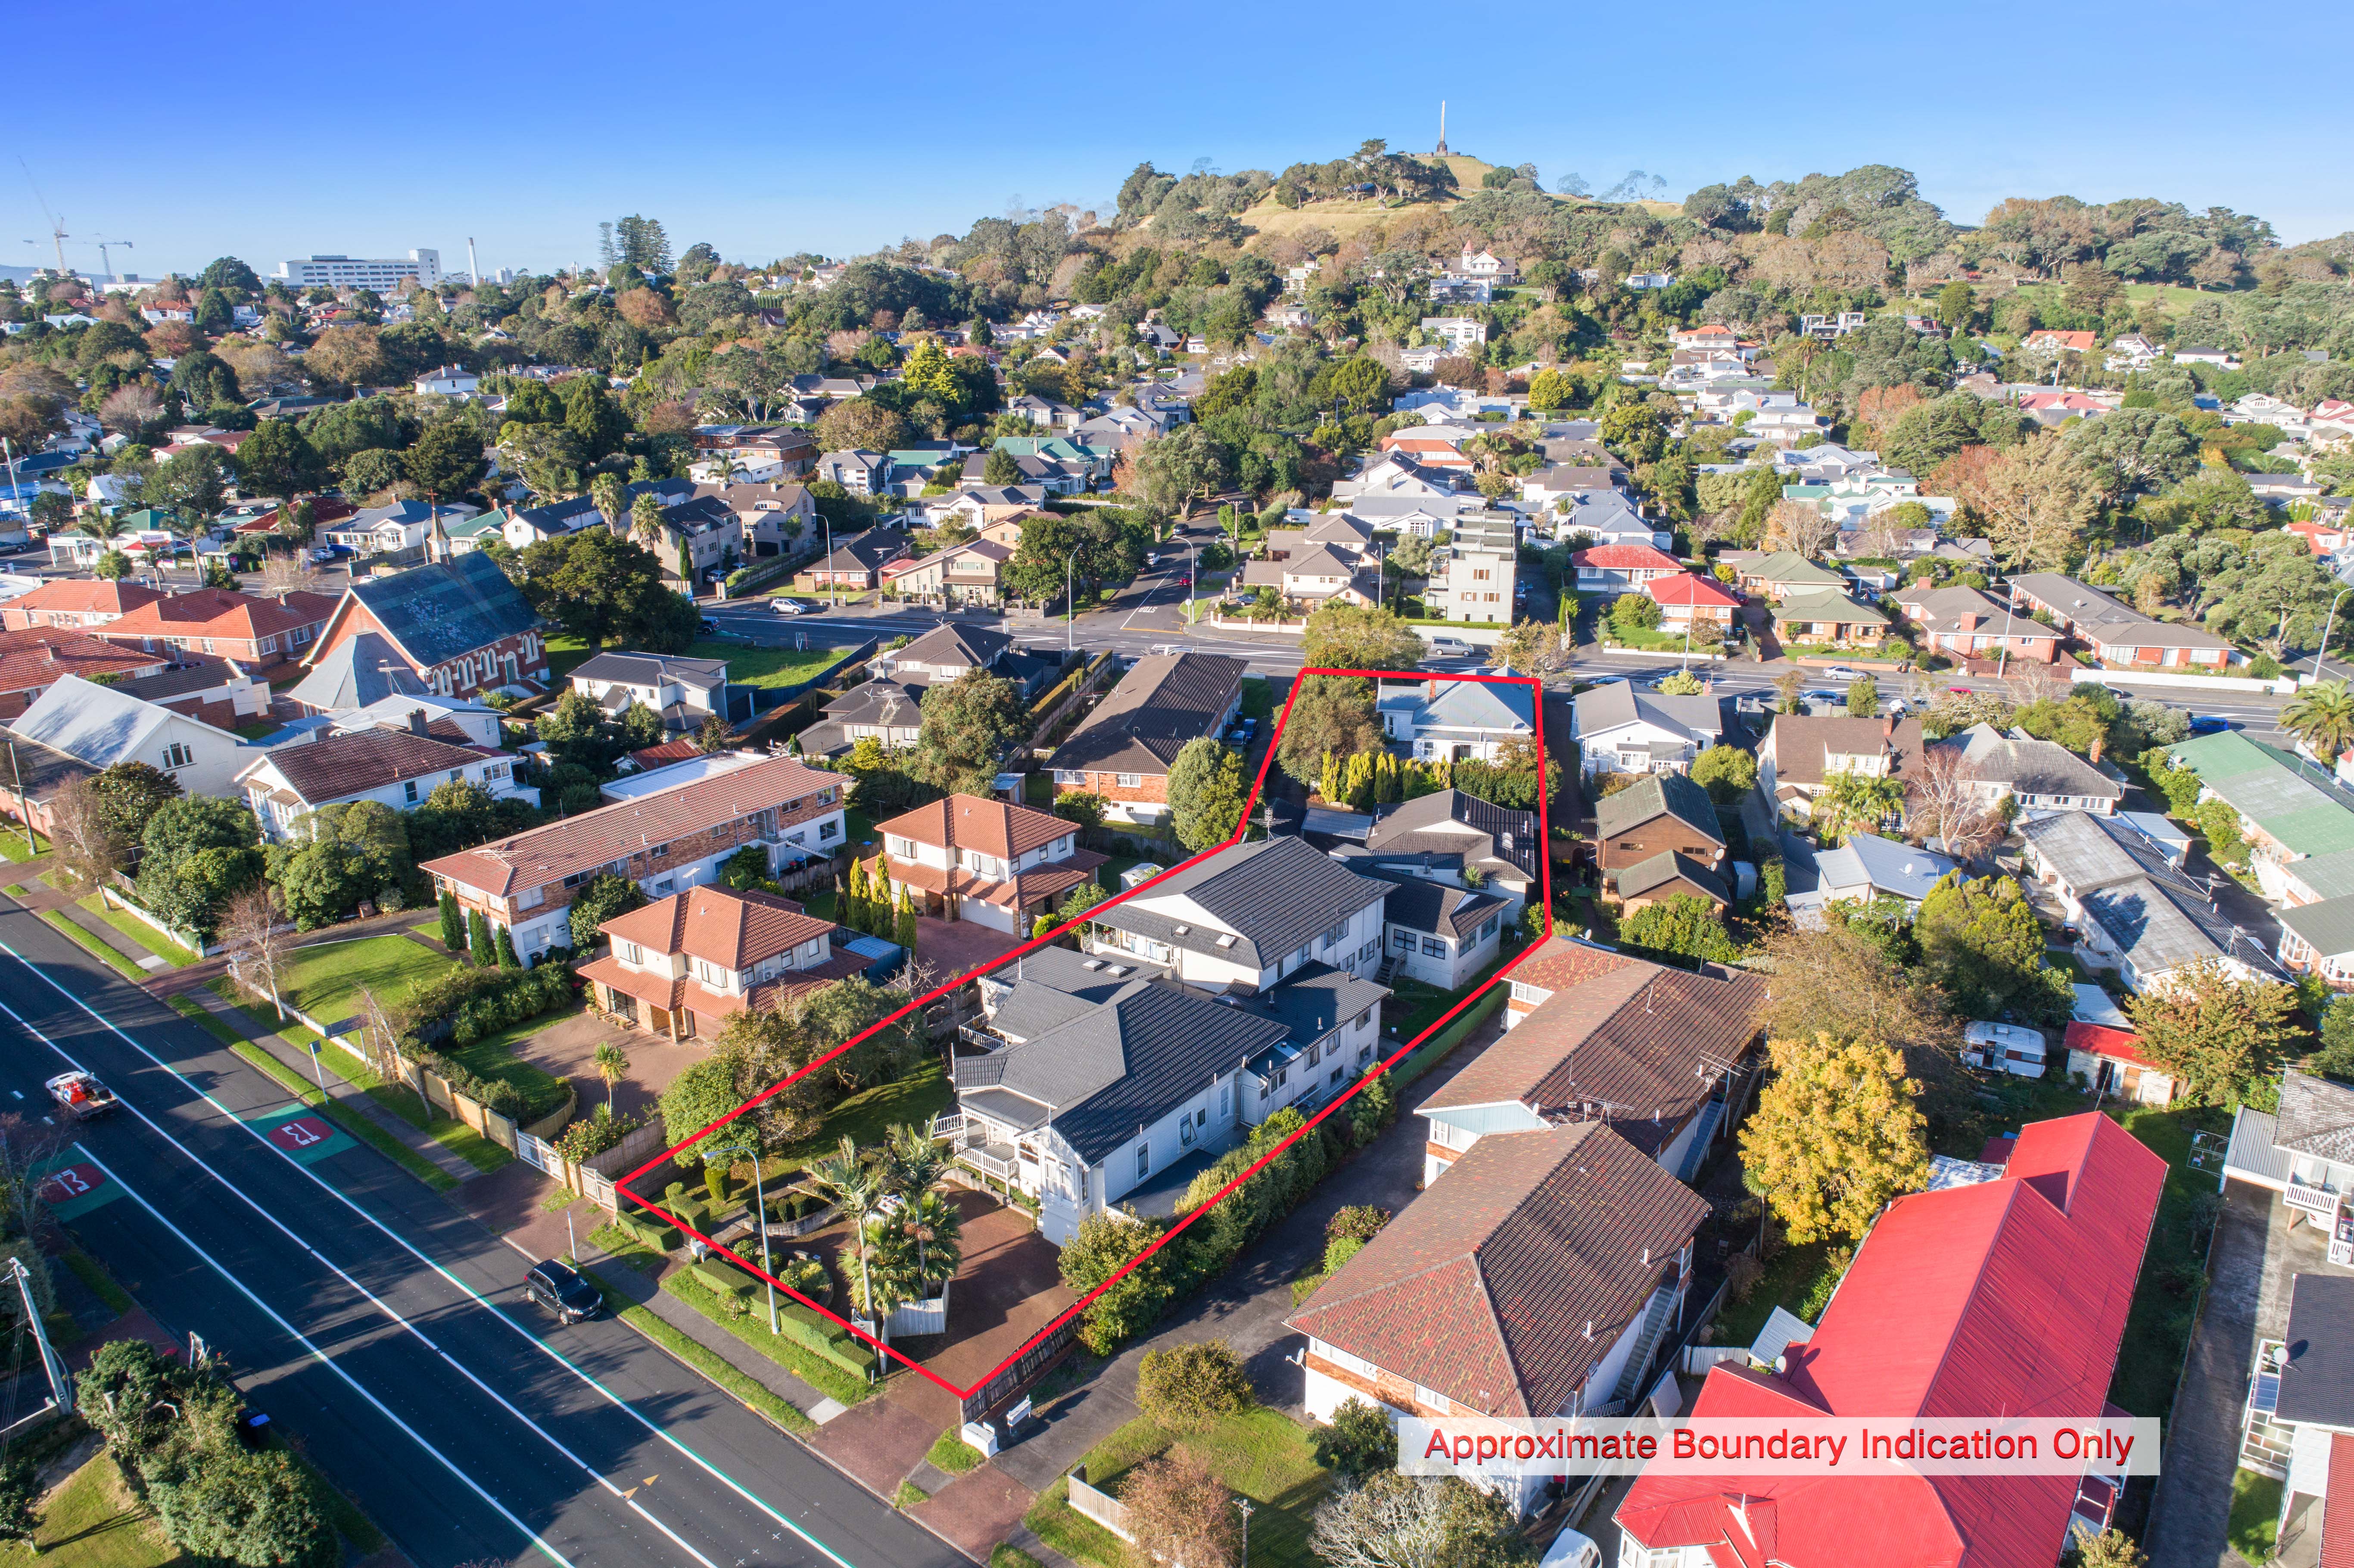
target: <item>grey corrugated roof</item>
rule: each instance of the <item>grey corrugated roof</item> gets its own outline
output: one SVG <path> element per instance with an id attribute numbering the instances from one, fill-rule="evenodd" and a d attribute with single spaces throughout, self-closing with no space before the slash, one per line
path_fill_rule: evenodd
<path id="1" fill-rule="evenodd" d="M 1532 878 L 1536 874 L 1538 821 L 1535 812 L 1505 808 L 1451 788 L 1405 801 L 1381 816 L 1366 835 L 1367 849 L 1384 853 L 1449 853 L 1469 863 L 1492 863 Z"/>
<path id="2" fill-rule="evenodd" d="M 2145 875 L 2097 888 L 2082 898 L 2088 915 L 2098 922 L 2119 951 L 2131 959 L 2145 978 L 2179 966 L 2226 956 L 2236 944 L 2232 925 L 2198 897 Z"/>
<path id="3" fill-rule="evenodd" d="M 1264 969 L 1276 963 L 1329 927 L 1386 896 L 1389 884 L 1354 874 L 1296 837 L 1286 836 L 1231 846 L 1155 885 L 1146 897 L 1186 896 L 1238 939 L 1230 948 L 1214 945 L 1219 932 L 1196 925 L 1181 936 L 1172 917 L 1125 902 L 1089 916 L 1097 923 L 1193 950 L 1217 954 Z"/>
<path id="4" fill-rule="evenodd" d="M 956 1061 L 957 1089 L 1018 1097 L 1051 1110 L 1055 1129 L 1089 1163 L 1098 1162 L 1207 1086 L 1217 1074 L 1236 1070 L 1252 1056 L 1282 1044 L 1289 1035 L 1286 1024 L 1165 982 L 1139 980 L 1125 985 L 1114 998 L 1066 1024 L 991 1054 Z"/>
<path id="5" fill-rule="evenodd" d="M 2283 910 L 2279 916 L 2281 924 L 2313 947 L 2324 959 L 2354 951 L 2354 896 L 2340 896 Z"/>
<path id="6" fill-rule="evenodd" d="M 354 583 L 347 591 L 419 664 L 429 668 L 540 624 L 538 619 L 496 562 L 487 553 L 472 552 L 446 562 L 429 563 L 387 577 Z"/>
<path id="7" fill-rule="evenodd" d="M 1722 844 L 1726 839 L 1704 789 L 1681 773 L 1646 775 L 1630 787 L 1601 800 L 1596 807 L 1596 834 L 1599 839 L 1617 835 L 1665 813 L 1672 815 Z"/>
<path id="8" fill-rule="evenodd" d="M 2203 899 L 2205 894 L 2197 883 L 2174 868 L 2151 842 L 2128 825 L 2083 812 L 2063 812 L 2022 823 L 2019 831 L 2036 849 L 2062 882 L 2080 893 L 2143 876 L 2163 884 L 2186 895 Z"/>

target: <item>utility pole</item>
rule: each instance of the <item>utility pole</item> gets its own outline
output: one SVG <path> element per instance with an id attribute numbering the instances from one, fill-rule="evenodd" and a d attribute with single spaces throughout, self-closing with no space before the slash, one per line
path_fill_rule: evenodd
<path id="1" fill-rule="evenodd" d="M 63 1360 L 50 1343 L 45 1325 L 32 1293 L 31 1275 L 20 1260 L 12 1256 L 7 1261 L 8 1268 L 17 1285 L 24 1306 L 25 1319 L 35 1336 L 57 1408 L 69 1414 L 74 1409 L 72 1386 Z"/>

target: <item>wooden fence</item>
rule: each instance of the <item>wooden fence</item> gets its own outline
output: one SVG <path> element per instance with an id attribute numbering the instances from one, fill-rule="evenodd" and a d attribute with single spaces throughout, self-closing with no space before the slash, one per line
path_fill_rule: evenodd
<path id="1" fill-rule="evenodd" d="M 1079 1315 L 1074 1314 L 1042 1339 L 1020 1351 L 1013 1361 L 960 1401 L 962 1423 L 982 1422 L 1012 1404 L 1071 1351 L 1075 1345 Z"/>
<path id="2" fill-rule="evenodd" d="M 1085 1467 L 1081 1466 L 1068 1476 L 1068 1496 L 1070 1505 L 1075 1511 L 1100 1525 L 1122 1540 L 1133 1543 L 1134 1538 L 1127 1524 L 1127 1510 L 1120 1500 L 1088 1483 L 1085 1477 Z"/>

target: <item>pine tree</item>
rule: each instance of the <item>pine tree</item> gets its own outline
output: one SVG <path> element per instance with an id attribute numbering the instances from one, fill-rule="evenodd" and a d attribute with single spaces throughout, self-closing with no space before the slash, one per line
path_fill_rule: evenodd
<path id="1" fill-rule="evenodd" d="M 509 927 L 503 926 L 496 929 L 495 937 L 497 964 L 500 969 L 520 970 L 525 967 L 514 944 Z"/>
<path id="2" fill-rule="evenodd" d="M 467 916 L 468 946 L 472 963 L 477 969 L 493 967 L 494 957 L 489 927 L 483 915 L 478 910 L 470 910 Z"/>
<path id="3" fill-rule="evenodd" d="M 467 934 L 464 916 L 454 895 L 446 889 L 440 894 L 439 903 L 441 939 L 447 951 L 453 956 L 464 949 Z"/>

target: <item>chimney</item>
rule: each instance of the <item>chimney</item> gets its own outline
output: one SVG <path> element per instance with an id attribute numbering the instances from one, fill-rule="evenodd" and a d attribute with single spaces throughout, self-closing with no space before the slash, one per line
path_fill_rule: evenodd
<path id="1" fill-rule="evenodd" d="M 1893 743 L 1893 736 L 1896 722 L 1895 716 L 1892 714 L 1882 716 L 1883 742 Z"/>
<path id="2" fill-rule="evenodd" d="M 414 736 L 423 737 L 427 736 L 429 727 L 428 716 L 422 708 L 409 710 L 407 720 L 408 732 Z"/>

